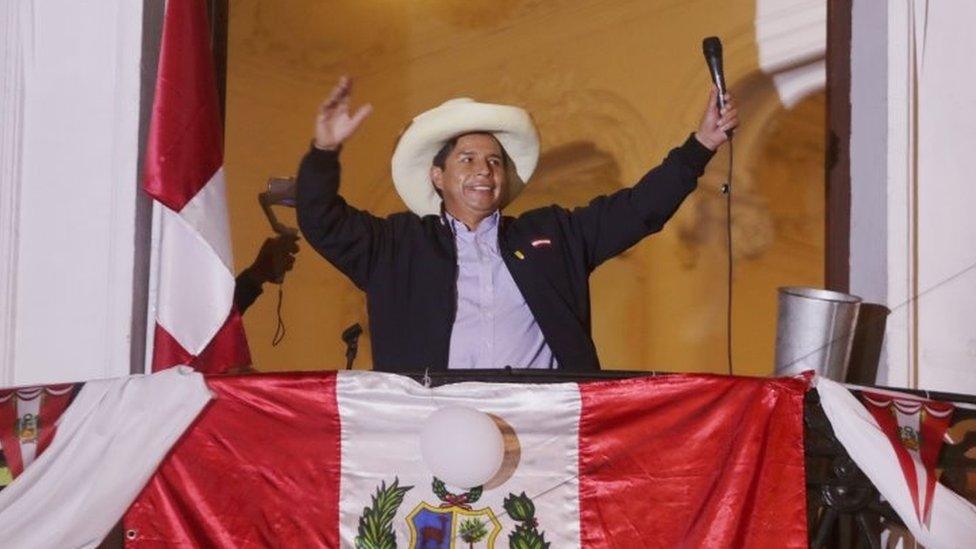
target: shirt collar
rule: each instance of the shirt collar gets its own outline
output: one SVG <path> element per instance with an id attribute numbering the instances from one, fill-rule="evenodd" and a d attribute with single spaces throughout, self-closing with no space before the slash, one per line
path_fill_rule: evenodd
<path id="1" fill-rule="evenodd" d="M 444 216 L 448 221 L 456 237 L 461 238 L 469 238 L 478 235 L 485 235 L 496 230 L 500 219 L 500 211 L 496 210 L 488 217 L 481 221 L 475 231 L 470 231 L 465 224 L 457 219 L 444 209 Z"/>

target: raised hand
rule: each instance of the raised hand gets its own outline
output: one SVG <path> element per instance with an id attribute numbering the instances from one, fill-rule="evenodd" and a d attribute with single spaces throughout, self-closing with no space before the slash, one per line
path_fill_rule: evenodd
<path id="1" fill-rule="evenodd" d="M 739 123 L 737 107 L 734 97 L 729 93 L 725 93 L 726 105 L 719 114 L 717 103 L 718 94 L 717 89 L 713 87 L 709 95 L 708 104 L 702 118 L 698 129 L 695 134 L 696 138 L 705 146 L 714 151 L 729 139 L 725 131 L 732 130 L 738 127 Z"/>
<path id="2" fill-rule="evenodd" d="M 348 76 L 342 76 L 327 98 L 321 105 L 316 119 L 314 144 L 316 148 L 327 150 L 335 150 L 356 131 L 362 122 L 372 111 L 371 105 L 366 104 L 358 108 L 354 113 L 350 114 L 349 98 L 351 94 L 352 82 Z"/>

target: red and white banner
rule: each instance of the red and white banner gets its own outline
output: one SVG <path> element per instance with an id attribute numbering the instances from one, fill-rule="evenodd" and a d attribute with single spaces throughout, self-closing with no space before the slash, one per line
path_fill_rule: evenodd
<path id="1" fill-rule="evenodd" d="M 96 548 L 118 521 L 169 450 L 211 398 L 202 375 L 183 366 L 155 374 L 86 382 L 57 421 L 57 428 L 48 446 L 0 495 L 0 548 Z"/>
<path id="2" fill-rule="evenodd" d="M 925 440 L 935 437 L 941 439 L 945 429 L 939 425 L 951 412 L 951 405 L 891 392 L 871 394 L 867 406 L 858 401 L 843 385 L 824 378 L 817 378 L 817 387 L 822 407 L 836 436 L 852 459 L 889 503 L 920 544 L 932 548 L 972 547 L 976 525 L 976 506 L 936 481 L 930 465 L 934 466 L 941 440 Z M 923 417 L 918 413 L 923 409 L 935 411 Z M 920 432 L 922 441 L 915 440 Z"/>
<path id="3" fill-rule="evenodd" d="M 796 379 L 756 379 L 695 375 L 674 375 L 602 382 L 543 385 L 464 383 L 430 389 L 401 376 L 368 372 L 342 372 L 209 377 L 208 384 L 217 397 L 175 447 L 125 517 L 129 546 L 286 547 L 545 547 L 806 547 L 806 502 L 802 424 L 805 381 Z M 420 435 L 431 413 L 455 405 L 489 413 L 504 434 L 505 457 L 500 473 L 478 489 L 463 489 L 438 481 L 422 455 Z M 438 444 L 448 451 L 456 441 L 446 432 Z"/>
<path id="4" fill-rule="evenodd" d="M 924 525 L 929 525 L 932 498 L 936 482 L 935 467 L 953 411 L 953 406 L 949 403 L 924 400 L 909 397 L 897 398 L 889 395 L 864 391 L 862 396 L 865 406 L 873 416 L 891 444 L 899 462 L 912 498 L 918 520 Z"/>
<path id="5" fill-rule="evenodd" d="M 17 478 L 49 445 L 56 431 L 56 422 L 69 404 L 75 384 L 22 388 L 0 391 L 0 450 L 5 462 L 0 469 L 0 473 L 11 480 Z M 6 478 L 0 483 L 7 485 Z"/>
<path id="6" fill-rule="evenodd" d="M 160 206 L 159 248 L 154 265 L 158 273 L 152 370 L 156 371 L 180 364 L 189 364 L 204 372 L 222 372 L 251 363 L 240 317 L 233 307 L 234 277 L 225 192 L 221 119 L 213 66 L 205 3 L 197 0 L 167 0 L 164 20 L 158 73 L 145 164 L 143 188 Z"/>

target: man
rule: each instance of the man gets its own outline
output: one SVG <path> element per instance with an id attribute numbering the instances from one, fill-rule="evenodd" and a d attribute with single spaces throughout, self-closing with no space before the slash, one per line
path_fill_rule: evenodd
<path id="1" fill-rule="evenodd" d="M 467 99 L 453 100 L 416 117 L 400 138 L 392 159 L 393 184 L 411 211 L 380 218 L 348 205 L 338 193 L 340 174 L 338 151 L 372 110 L 369 104 L 350 112 L 351 82 L 344 76 L 318 111 L 313 146 L 301 163 L 297 180 L 298 218 L 305 240 L 366 293 L 375 370 L 388 371 L 443 370 L 449 368 L 557 368 L 578 373 L 600 369 L 591 333 L 588 277 L 595 267 L 661 229 L 696 183 L 712 155 L 739 123 L 733 99 L 719 114 L 714 90 L 698 130 L 634 186 L 593 200 L 588 206 L 569 211 L 556 205 L 531 211 L 516 218 L 501 215 L 501 211 L 522 189 L 534 170 L 539 154 L 538 137 L 529 115 L 516 107 L 478 103 Z"/>

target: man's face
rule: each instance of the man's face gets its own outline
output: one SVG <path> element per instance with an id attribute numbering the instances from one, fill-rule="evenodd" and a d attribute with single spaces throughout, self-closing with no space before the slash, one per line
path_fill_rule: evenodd
<path id="1" fill-rule="evenodd" d="M 498 210 L 506 195 L 508 182 L 503 149 L 493 135 L 482 133 L 473 133 L 461 136 L 445 161 L 443 169 L 435 166 L 431 168 L 431 178 L 434 185 L 441 193 L 446 210 L 453 216 L 466 223 L 472 221 L 476 223 Z"/>

